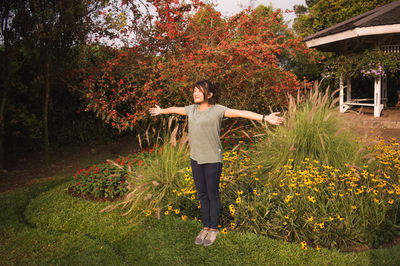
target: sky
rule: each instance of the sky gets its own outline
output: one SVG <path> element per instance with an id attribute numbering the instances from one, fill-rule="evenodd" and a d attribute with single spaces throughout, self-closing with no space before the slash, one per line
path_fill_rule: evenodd
<path id="1" fill-rule="evenodd" d="M 225 16 L 229 16 L 235 14 L 249 6 L 256 7 L 261 4 L 266 5 L 270 4 L 276 9 L 281 8 L 283 11 L 287 9 L 292 10 L 294 5 L 301 5 L 301 4 L 305 5 L 305 0 L 214 0 L 212 1 L 218 5 L 216 8 L 219 11 Z M 290 13 L 286 14 L 284 12 L 284 16 L 286 21 L 293 20 L 295 17 L 294 13 Z"/>

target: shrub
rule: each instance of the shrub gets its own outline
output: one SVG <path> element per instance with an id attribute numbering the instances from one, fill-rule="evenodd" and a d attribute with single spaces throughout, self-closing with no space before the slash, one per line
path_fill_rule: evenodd
<path id="1" fill-rule="evenodd" d="M 314 159 L 326 164 L 343 169 L 349 164 L 360 164 L 361 153 L 365 150 L 361 144 L 354 141 L 354 137 L 347 131 L 343 123 L 343 119 L 337 111 L 335 104 L 336 100 L 332 100 L 327 89 L 325 93 L 319 92 L 319 84 L 317 81 L 312 89 L 303 95 L 298 94 L 297 99 L 289 96 L 290 101 L 288 110 L 286 114 L 286 124 L 276 128 L 273 131 L 268 129 L 264 137 L 258 142 L 257 149 L 260 153 L 257 159 L 263 166 L 265 171 L 273 171 L 282 167 L 289 159 L 293 159 L 292 165 L 297 166 L 301 165 L 305 158 Z"/>
<path id="2" fill-rule="evenodd" d="M 69 189 L 72 193 L 83 195 L 91 195 L 97 198 L 108 198 L 113 199 L 124 195 L 128 192 L 127 183 L 126 184 L 128 173 L 123 165 L 126 164 L 129 168 L 131 163 L 135 161 L 128 157 L 126 158 L 118 158 L 115 162 L 111 160 L 99 165 L 93 165 L 87 168 L 78 170 L 74 177 L 75 182 Z"/>

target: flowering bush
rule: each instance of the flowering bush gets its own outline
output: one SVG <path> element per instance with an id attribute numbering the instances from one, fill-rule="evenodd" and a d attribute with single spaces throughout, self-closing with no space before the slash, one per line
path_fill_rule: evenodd
<path id="1" fill-rule="evenodd" d="M 78 170 L 74 177 L 74 184 L 69 188 L 71 192 L 83 195 L 92 195 L 97 198 L 108 198 L 113 199 L 125 195 L 128 191 L 128 187 L 127 180 L 129 172 L 124 165 L 131 167 L 135 160 L 128 157 L 126 158 L 118 158 L 115 162 L 110 160 L 99 165 L 93 165 L 87 168 Z"/>
<path id="2" fill-rule="evenodd" d="M 253 140 L 244 135 L 232 144 L 233 148 L 223 154 L 223 167 L 220 185 L 221 207 L 220 227 L 223 234 L 232 231 L 248 231 L 300 243 L 305 250 L 310 246 L 318 248 L 323 247 L 345 249 L 362 245 L 374 247 L 393 239 L 399 227 L 400 183 L 400 144 L 393 139 L 388 142 L 383 140 L 368 149 L 374 157 L 369 162 L 361 167 L 349 166 L 345 169 L 340 169 L 306 157 L 299 165 L 295 165 L 293 159 L 289 159 L 285 165 L 269 173 L 253 160 L 257 155 L 257 151 L 251 151 Z M 110 210 L 120 207 L 127 209 L 125 214 L 132 213 L 135 219 L 139 217 L 174 215 L 185 221 L 190 220 L 200 220 L 200 205 L 186 153 L 187 144 L 177 145 L 165 144 L 138 155 L 142 160 L 136 160 L 129 157 L 78 171 L 75 178 L 74 190 L 83 193 L 92 193 L 99 196 L 112 197 L 110 193 L 114 192 L 114 196 L 126 194 L 124 200 L 105 209 Z"/>
<path id="3" fill-rule="evenodd" d="M 383 142 L 370 148 L 379 160 L 370 166 L 350 167 L 346 171 L 306 158 L 301 166 L 293 167 L 293 160 L 289 160 L 286 165 L 265 177 L 262 167 L 253 161 L 246 150 L 230 151 L 224 153 L 220 190 L 222 206 L 220 224 L 223 234 L 232 230 L 249 231 L 300 243 L 305 250 L 308 246 L 346 249 L 355 246 L 365 245 L 374 247 L 392 239 L 399 226 L 400 182 L 398 178 L 400 171 L 400 157 L 399 144 L 393 141 L 389 144 Z M 200 220 L 199 211 L 200 205 L 189 166 L 176 176 L 175 184 L 168 190 L 163 202 L 158 202 L 157 207 L 142 209 L 144 216 L 159 215 L 175 215 L 184 220 Z"/>
<path id="4" fill-rule="evenodd" d="M 381 65 L 377 65 L 376 67 L 371 66 L 371 64 L 369 64 L 369 68 L 367 69 L 361 69 L 360 73 L 361 72 L 364 78 L 365 77 L 370 77 L 374 78 L 381 77 L 383 78 L 386 77 L 386 74 L 384 70 Z"/>

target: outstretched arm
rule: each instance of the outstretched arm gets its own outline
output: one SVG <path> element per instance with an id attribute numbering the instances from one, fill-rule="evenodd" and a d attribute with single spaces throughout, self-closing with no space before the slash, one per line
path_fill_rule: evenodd
<path id="1" fill-rule="evenodd" d="M 150 108 L 149 111 L 151 115 L 152 116 L 156 116 L 162 114 L 172 114 L 187 115 L 185 107 L 171 107 L 163 109 L 159 107 L 161 106 L 155 105 L 157 107 L 153 108 Z"/>
<path id="2" fill-rule="evenodd" d="M 236 118 L 238 117 L 252 120 L 263 121 L 263 117 L 264 117 L 264 121 L 266 121 L 270 123 L 270 124 L 277 125 L 281 124 L 284 120 L 284 118 L 277 116 L 280 112 L 271 113 L 270 115 L 264 115 L 249 111 L 246 110 L 228 109 L 225 112 L 224 116 L 230 118 Z"/>

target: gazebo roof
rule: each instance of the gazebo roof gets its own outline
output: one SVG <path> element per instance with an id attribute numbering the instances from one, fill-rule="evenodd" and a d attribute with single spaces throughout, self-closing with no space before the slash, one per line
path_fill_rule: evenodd
<path id="1" fill-rule="evenodd" d="M 385 44 L 400 44 L 400 0 L 399 0 L 377 8 L 342 22 L 316 33 L 305 38 L 306 43 L 308 47 L 313 47 L 323 51 L 342 52 L 357 49 L 365 49 L 372 48 L 378 43 L 386 42 Z"/>

